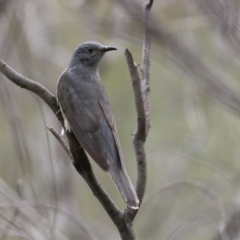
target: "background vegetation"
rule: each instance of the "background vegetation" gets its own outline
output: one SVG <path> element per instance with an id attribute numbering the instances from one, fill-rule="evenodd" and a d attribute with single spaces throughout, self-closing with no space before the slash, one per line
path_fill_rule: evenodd
<path id="1" fill-rule="evenodd" d="M 155 38 L 152 43 L 151 72 L 151 127 L 146 144 L 148 167 L 148 178 L 146 194 L 142 207 L 134 223 L 134 228 L 139 239 L 187 239 L 191 240 L 206 239 L 218 239 L 218 232 L 233 219 L 238 220 L 239 203 L 240 141 L 239 105 L 234 110 L 221 92 L 216 93 L 211 87 L 203 87 L 199 75 L 188 74 L 200 65 L 188 66 L 167 46 Z M 72 165 L 70 160 L 46 127 L 53 126 L 60 133 L 61 127 L 47 106 L 35 95 L 17 87 L 1 75 L 0 83 L 0 239 L 51 239 L 53 233 L 59 234 L 58 239 L 120 239 L 117 230 L 103 209 Z M 20 73 L 39 82 L 55 93 L 58 77 L 67 66 L 72 53 L 77 45 L 89 39 L 117 47 L 119 51 L 106 54 L 100 68 L 100 74 L 107 88 L 115 118 L 128 172 L 134 183 L 136 178 L 136 167 L 131 139 L 131 134 L 136 128 L 136 117 L 131 83 L 124 55 L 125 48 L 130 48 L 136 61 L 141 63 L 142 34 L 142 23 L 118 1 L 74 0 L 44 0 L 40 1 L 26 0 L 13 1 L 9 0 L 0 0 L 0 57 Z M 177 39 L 215 74 L 240 96 L 239 39 L 239 4 L 237 0 L 220 1 L 168 0 L 155 0 L 152 10 L 152 14 L 166 30 L 166 37 Z M 94 170 L 100 182 L 120 208 L 124 209 L 125 205 L 109 177 L 93 163 Z M 237 239 L 238 230 L 234 229 L 230 239 Z M 19 214 L 19 208 L 27 215 Z M 206 72 L 201 72 L 204 79 Z"/>

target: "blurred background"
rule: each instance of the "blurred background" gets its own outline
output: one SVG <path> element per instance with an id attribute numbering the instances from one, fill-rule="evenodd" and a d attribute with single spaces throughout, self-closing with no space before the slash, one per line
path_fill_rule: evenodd
<path id="1" fill-rule="evenodd" d="M 190 240 L 212 239 L 216 240 L 239 239 L 240 209 L 239 205 L 240 195 L 239 187 L 240 175 L 240 61 L 239 12 L 240 6 L 239 0 L 181 0 L 155 0 L 151 12 L 155 19 L 152 29 L 151 68 L 151 127 L 146 143 L 146 149 L 148 165 L 148 179 L 146 193 L 142 206 L 134 222 L 134 229 L 139 239 Z M 69 158 L 46 127 L 53 127 L 59 134 L 62 128 L 54 115 L 42 100 L 32 93 L 20 88 L 0 74 L 0 239 L 84 239 L 120 239 L 118 232 L 106 213 L 72 165 Z M 0 0 L 0 58 L 23 75 L 39 82 L 55 94 L 58 77 L 68 65 L 72 53 L 76 46 L 87 40 L 98 41 L 105 45 L 115 46 L 119 50 L 105 55 L 100 67 L 100 74 L 108 92 L 118 129 L 118 133 L 125 158 L 126 166 L 132 181 L 136 182 L 136 165 L 131 136 L 136 127 L 136 116 L 131 82 L 124 54 L 125 48 L 129 48 L 133 54 L 135 62 L 141 63 L 143 31 L 141 12 L 134 6 L 142 1 L 134 1 L 129 5 L 125 1 L 95 0 L 40 0 Z M 92 160 L 92 165 L 99 181 L 107 191 L 116 204 L 123 210 L 127 207 L 115 188 L 109 175 L 102 172 Z"/>

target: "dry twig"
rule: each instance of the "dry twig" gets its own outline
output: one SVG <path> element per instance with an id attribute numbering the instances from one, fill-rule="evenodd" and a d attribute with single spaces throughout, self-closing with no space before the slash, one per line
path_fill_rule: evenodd
<path id="1" fill-rule="evenodd" d="M 147 168 L 146 155 L 145 151 L 144 146 L 150 126 L 150 117 L 149 96 L 150 88 L 149 84 L 150 76 L 149 72 L 150 68 L 150 35 L 148 29 L 148 21 L 151 8 L 153 1 L 151 0 L 147 2 L 143 1 L 144 27 L 145 30 L 143 44 L 141 78 L 140 77 L 138 71 L 137 65 L 134 61 L 131 52 L 126 48 L 125 54 L 131 78 L 133 89 L 135 101 L 135 105 L 137 113 L 137 129 L 133 136 L 133 143 L 136 157 L 137 165 L 137 177 L 136 190 L 139 198 L 140 206 L 144 196 L 146 186 L 147 176 Z M 137 210 L 135 210 L 128 208 L 126 214 L 126 222 L 132 222 L 137 214 Z"/>

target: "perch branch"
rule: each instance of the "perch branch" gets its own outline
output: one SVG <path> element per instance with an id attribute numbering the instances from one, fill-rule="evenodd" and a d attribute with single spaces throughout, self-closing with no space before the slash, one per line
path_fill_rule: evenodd
<path id="1" fill-rule="evenodd" d="M 66 133 L 67 136 L 71 153 L 74 159 L 73 163 L 75 167 L 78 172 L 84 179 L 88 185 L 91 189 L 94 195 L 100 202 L 110 217 L 117 227 L 123 239 L 134 239 L 134 234 L 131 230 L 127 231 L 125 226 L 122 220 L 123 216 L 123 213 L 119 211 L 108 195 L 98 182 L 94 175 L 93 171 L 88 158 L 84 150 L 80 147 L 78 142 L 75 137 L 72 133 Z M 45 102 L 52 110 L 62 125 L 64 125 L 62 116 L 58 106 L 57 101 L 54 95 L 47 89 L 39 83 L 25 77 L 21 75 L 13 69 L 0 59 L 0 72 L 4 75 L 11 81 L 20 87 L 28 90 L 36 94 L 45 101 Z"/>

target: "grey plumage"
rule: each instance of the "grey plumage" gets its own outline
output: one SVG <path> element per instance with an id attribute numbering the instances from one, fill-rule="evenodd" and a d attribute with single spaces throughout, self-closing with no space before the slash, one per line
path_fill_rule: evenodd
<path id="1" fill-rule="evenodd" d="M 62 112 L 70 127 L 80 144 L 104 171 L 109 171 L 113 180 L 122 196 L 131 208 L 138 208 L 139 201 L 135 190 L 127 174 L 125 169 L 123 157 L 117 135 L 114 118 L 110 106 L 106 91 L 98 73 L 98 65 L 105 52 L 117 49 L 112 47 L 106 47 L 96 42 L 87 42 L 77 47 L 74 52 L 68 67 L 60 77 L 57 88 L 57 96 Z"/>

